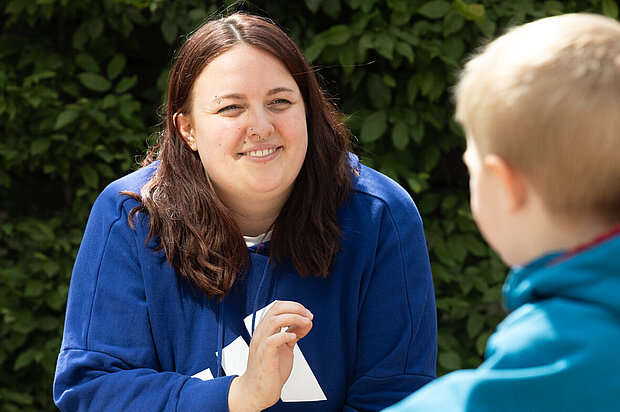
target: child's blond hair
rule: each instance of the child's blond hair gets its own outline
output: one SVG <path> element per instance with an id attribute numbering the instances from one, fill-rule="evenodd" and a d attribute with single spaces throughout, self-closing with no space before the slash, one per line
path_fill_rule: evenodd
<path id="1" fill-rule="evenodd" d="M 594 213 L 605 219 L 620 220 L 620 22 L 603 16 L 591 14 L 568 14 L 543 19 L 515 28 L 489 44 L 465 66 L 456 89 L 456 118 L 475 142 L 481 154 L 497 153 L 527 177 L 552 212 L 568 216 Z"/>

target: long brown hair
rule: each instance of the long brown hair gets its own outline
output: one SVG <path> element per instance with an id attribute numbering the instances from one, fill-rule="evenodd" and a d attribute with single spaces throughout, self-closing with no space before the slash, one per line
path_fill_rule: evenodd
<path id="1" fill-rule="evenodd" d="M 209 182 L 198 154 L 190 149 L 175 129 L 174 114 L 191 112 L 191 92 L 195 80 L 211 61 L 234 46 L 243 43 L 268 51 L 280 59 L 296 81 L 305 103 L 308 129 L 308 147 L 306 156 L 290 196 L 273 225 L 270 252 L 271 259 L 278 261 L 288 256 L 301 276 L 313 275 L 326 277 L 340 246 L 340 232 L 336 212 L 351 191 L 352 170 L 349 164 L 349 132 L 342 122 L 340 114 L 324 95 L 309 64 L 295 43 L 276 25 L 264 18 L 243 13 L 236 13 L 227 17 L 207 22 L 191 35 L 181 50 L 170 75 L 165 118 L 158 142 L 143 161 L 143 166 L 159 160 L 156 171 L 140 193 L 124 193 L 141 202 L 130 214 L 130 223 L 136 213 L 147 210 L 150 221 L 149 238 L 159 236 L 158 250 L 163 249 L 168 260 L 180 275 L 190 280 L 209 297 L 225 297 L 238 275 L 243 272 L 249 256 L 241 231 L 228 209 L 219 199 Z"/>

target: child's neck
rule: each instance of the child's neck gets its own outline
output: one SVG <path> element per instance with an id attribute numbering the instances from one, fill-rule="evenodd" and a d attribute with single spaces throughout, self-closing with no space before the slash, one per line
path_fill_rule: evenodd
<path id="1" fill-rule="evenodd" d="M 583 216 L 578 219 L 560 218 L 562 217 L 550 216 L 538 225 L 536 245 L 539 250 L 538 256 L 540 255 L 552 252 L 573 250 L 593 241 L 597 237 L 613 228 L 617 222 L 612 222 L 596 217 Z"/>

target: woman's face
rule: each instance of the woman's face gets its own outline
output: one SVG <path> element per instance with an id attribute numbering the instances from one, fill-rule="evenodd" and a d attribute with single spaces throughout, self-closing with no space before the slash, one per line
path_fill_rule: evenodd
<path id="1" fill-rule="evenodd" d="M 279 59 L 266 51 L 247 45 L 238 45 L 222 54 L 209 63 L 196 80 L 193 87 L 191 114 L 177 116 L 177 127 L 192 149 L 197 150 L 206 173 L 210 178 L 218 195 L 225 204 L 231 205 L 260 200 L 284 202 L 288 197 L 305 158 L 308 141 L 304 103 L 299 89 L 291 74 Z"/>

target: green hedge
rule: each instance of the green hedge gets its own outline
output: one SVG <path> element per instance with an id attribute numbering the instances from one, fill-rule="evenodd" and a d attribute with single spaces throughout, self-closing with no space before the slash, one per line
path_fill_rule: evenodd
<path id="1" fill-rule="evenodd" d="M 501 307 L 500 287 L 507 270 L 482 240 L 472 220 L 468 205 L 467 174 L 460 158 L 464 145 L 462 134 L 453 121 L 450 88 L 465 56 L 485 39 L 514 24 L 549 15 L 573 11 L 599 12 L 618 18 L 618 8 L 614 0 L 544 1 L 519 0 L 501 1 L 314 0 L 296 1 L 266 0 L 240 3 L 190 0 L 4 0 L 2 8 L 0 47 L 0 306 L 0 411 L 52 411 L 51 384 L 60 341 L 71 269 L 91 205 L 104 185 L 137 167 L 135 163 L 155 134 L 170 60 L 188 33 L 210 15 L 230 9 L 245 9 L 274 18 L 304 49 L 321 77 L 323 85 L 344 112 L 354 134 L 356 151 L 364 161 L 396 179 L 411 191 L 424 219 L 436 289 L 439 321 L 439 373 L 479 364 L 487 338 L 504 314 Z"/>

